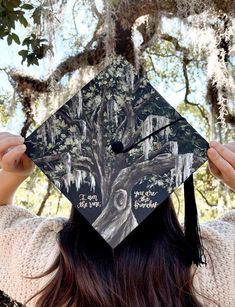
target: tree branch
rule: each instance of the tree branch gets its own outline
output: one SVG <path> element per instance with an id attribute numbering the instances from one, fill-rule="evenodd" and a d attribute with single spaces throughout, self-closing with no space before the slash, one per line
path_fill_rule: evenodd
<path id="1" fill-rule="evenodd" d="M 170 149 L 170 142 L 166 143 L 159 149 L 154 151 L 152 151 L 149 155 L 148 160 L 152 160 L 153 159 L 159 155 L 165 152 L 167 150 L 165 149 Z M 143 154 L 141 157 L 136 160 L 137 165 L 138 164 L 145 161 L 145 158 Z"/>
<path id="2" fill-rule="evenodd" d="M 146 15 L 151 15 L 156 12 L 160 12 L 164 15 L 175 17 L 176 16 L 182 18 L 179 13 L 177 7 L 177 0 L 152 1 L 154 0 L 138 0 L 140 1 L 132 0 L 122 0 L 118 2 L 117 11 L 117 15 L 120 20 L 122 20 L 122 25 L 124 28 L 129 27 L 133 24 L 138 17 Z M 225 13 L 231 16 L 235 16 L 234 4 L 233 0 L 229 1 L 211 0 L 209 6 L 209 7 L 201 5 L 197 7 L 197 11 L 195 11 L 196 14 L 200 14 L 209 8 L 211 9 L 213 8 L 216 12 L 220 12 Z M 184 17 L 188 17 L 192 13 L 190 5 Z"/>
<path id="3" fill-rule="evenodd" d="M 210 127 L 210 125 L 206 109 L 201 105 L 197 103 L 193 103 L 188 100 L 188 96 L 190 93 L 190 89 L 188 73 L 187 65 L 193 60 L 189 59 L 189 49 L 180 45 L 177 39 L 177 38 L 174 37 L 168 34 L 162 34 L 161 37 L 164 40 L 171 42 L 174 46 L 176 50 L 182 52 L 183 56 L 182 62 L 183 70 L 183 74 L 185 81 L 185 92 L 184 103 L 190 105 L 197 107 L 199 111 L 209 127 Z"/>
<path id="4" fill-rule="evenodd" d="M 21 135 L 24 137 L 26 137 L 26 135 L 31 125 L 34 121 L 34 116 L 32 108 L 32 99 L 31 95 L 28 95 L 24 94 L 22 98 L 22 102 L 23 110 L 26 116 L 26 118 L 24 122 L 23 126 L 21 130 Z"/>
<path id="5" fill-rule="evenodd" d="M 49 180 L 48 179 L 48 184 L 46 193 L 41 204 L 39 209 L 37 213 L 38 216 L 41 216 L 42 213 L 46 203 L 51 194 L 52 184 L 53 183 Z"/>
<path id="6" fill-rule="evenodd" d="M 89 50 L 85 50 L 85 51 L 74 56 L 71 56 L 61 63 L 49 77 L 49 78 L 43 81 L 29 76 L 24 76 L 17 72 L 11 72 L 10 74 L 11 78 L 17 85 L 24 84 L 24 88 L 38 93 L 42 93 L 51 92 L 54 88 L 50 86 L 54 82 L 59 82 L 62 78 L 64 76 L 69 73 L 73 72 L 80 68 L 88 66 L 94 66 L 100 63 L 104 59 L 105 55 L 105 51 L 104 47 L 101 42 L 96 49 Z"/>
<path id="7" fill-rule="evenodd" d="M 157 163 L 157 157 L 156 157 L 150 161 L 145 161 L 138 164 L 135 164 L 131 166 L 121 170 L 118 175 L 112 186 L 112 190 L 118 190 L 125 181 L 125 186 L 127 190 L 131 190 L 136 183 L 142 178 L 147 175 L 152 175 L 156 174 L 160 175 L 166 173 L 172 169 L 175 165 L 175 156 L 171 155 L 173 156 L 169 158 L 166 160 L 160 162 L 162 163 Z"/>
<path id="8" fill-rule="evenodd" d="M 136 119 L 135 121 L 136 116 L 131 104 L 132 103 L 124 103 L 123 108 L 124 108 L 127 120 L 127 122 L 122 140 L 124 147 L 128 147 L 128 145 L 133 143 L 133 137 L 135 130 L 135 125 Z"/>
<path id="9" fill-rule="evenodd" d="M 59 210 L 60 205 L 63 195 L 63 193 L 60 193 L 58 199 L 56 213 L 57 215 Z"/>
<path id="10" fill-rule="evenodd" d="M 202 196 L 202 197 L 205 201 L 208 206 L 212 207 L 216 207 L 218 205 L 212 204 L 211 204 L 203 193 L 203 192 L 198 189 L 195 190 Z"/>
<path id="11" fill-rule="evenodd" d="M 150 160 L 146 160 L 137 164 L 136 162 L 135 164 L 131 166 L 121 170 L 115 180 L 112 187 L 112 190 L 116 190 L 122 187 L 123 182 L 125 182 L 125 186 L 127 190 L 131 190 L 136 183 L 142 178 L 147 175 L 153 175 L 155 174 L 159 176 L 168 172 L 175 167 L 175 161 L 176 157 L 172 154 L 170 157 L 163 159 L 165 160 L 160 160 L 160 156 L 155 153 L 155 157 Z M 194 159 L 193 166 L 194 168 L 197 163 L 202 162 L 200 157 L 195 156 Z"/>
<path id="12" fill-rule="evenodd" d="M 91 160 L 87 157 L 85 157 L 75 158 L 71 156 L 71 165 L 72 165 L 88 172 L 95 173 L 94 170 L 94 165 Z M 61 155 L 55 155 L 51 156 L 45 156 L 40 158 L 34 159 L 34 162 L 37 164 L 44 164 L 52 162 L 61 161 Z"/>

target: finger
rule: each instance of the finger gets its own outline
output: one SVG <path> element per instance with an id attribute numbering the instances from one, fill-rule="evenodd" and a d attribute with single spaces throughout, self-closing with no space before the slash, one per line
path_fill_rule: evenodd
<path id="1" fill-rule="evenodd" d="M 2 167 L 5 171 L 11 171 L 17 168 L 17 167 L 22 156 L 26 150 L 26 146 L 24 144 L 22 145 L 16 146 L 3 156 L 1 163 Z"/>
<path id="2" fill-rule="evenodd" d="M 235 166 L 235 153 L 231 150 L 225 146 L 224 146 L 219 143 L 215 141 L 213 141 L 209 143 L 210 147 L 215 149 L 223 159 L 230 163 L 234 168 Z"/>
<path id="3" fill-rule="evenodd" d="M 24 140 L 24 138 L 20 136 L 15 137 L 11 136 L 6 136 L 6 137 L 1 139 L 0 142 L 0 154 L 2 154 L 6 152 L 10 147 L 19 145 L 23 144 Z"/>
<path id="4" fill-rule="evenodd" d="M 225 180 L 230 181 L 232 177 L 233 178 L 235 179 L 235 171 L 234 169 L 229 162 L 224 159 L 223 158 L 214 148 L 210 148 L 208 151 L 208 155 L 210 159 L 215 166 L 220 171 L 222 176 Z"/>
<path id="5" fill-rule="evenodd" d="M 230 143 L 223 145 L 226 147 L 234 153 L 235 153 L 235 142 L 230 142 Z"/>
<path id="6" fill-rule="evenodd" d="M 0 140 L 4 139 L 2 138 L 11 137 L 16 137 L 20 135 L 18 135 L 12 134 L 8 132 L 0 132 Z"/>
<path id="7" fill-rule="evenodd" d="M 209 159 L 208 161 L 208 165 L 210 173 L 216 177 L 222 178 L 221 177 L 221 173 L 212 161 Z"/>

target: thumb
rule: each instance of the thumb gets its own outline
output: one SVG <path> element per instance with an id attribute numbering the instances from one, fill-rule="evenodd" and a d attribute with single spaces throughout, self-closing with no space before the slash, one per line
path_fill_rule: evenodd
<path id="1" fill-rule="evenodd" d="M 6 171 L 12 172 L 18 168 L 20 160 L 26 148 L 27 147 L 23 144 L 24 145 L 20 145 L 13 148 L 3 155 L 5 156 L 2 157 L 1 164 L 2 168 Z"/>

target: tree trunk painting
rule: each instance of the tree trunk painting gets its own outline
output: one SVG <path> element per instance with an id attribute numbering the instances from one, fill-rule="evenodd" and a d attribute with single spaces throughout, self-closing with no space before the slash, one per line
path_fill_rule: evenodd
<path id="1" fill-rule="evenodd" d="M 207 142 L 154 90 L 147 80 L 133 70 L 132 66 L 118 56 L 105 70 L 89 83 L 53 115 L 27 139 L 28 154 L 35 162 L 112 247 L 116 246 L 178 186 L 190 176 L 206 159 Z M 121 141 L 125 149 L 136 144 L 130 151 L 117 154 L 112 151 L 111 144 L 116 141 Z M 165 126 L 159 133 L 152 133 Z"/>

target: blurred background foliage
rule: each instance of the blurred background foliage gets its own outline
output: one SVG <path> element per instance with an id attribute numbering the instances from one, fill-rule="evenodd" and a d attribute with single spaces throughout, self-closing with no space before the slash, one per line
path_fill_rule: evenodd
<path id="1" fill-rule="evenodd" d="M 136 2 L 132 0 L 36 0 L 28 1 L 14 0 L 10 1 L 0 0 L 0 46 L 1 50 L 0 67 L 0 130 L 19 134 L 28 135 L 108 64 L 111 58 L 116 54 L 120 54 L 138 68 L 144 68 L 152 85 L 159 91 L 161 95 L 180 112 L 207 141 L 214 139 L 223 143 L 235 141 L 235 40 L 234 36 L 235 30 L 235 2 L 231 0 L 223 2 L 216 0 L 206 1 L 188 0 L 156 1 L 145 0 Z M 48 180 L 40 170 L 36 169 L 34 173 L 18 190 L 15 197 L 15 203 L 43 216 L 68 216 L 70 211 L 70 203 Z M 209 174 L 207 162 L 195 174 L 195 191 L 201 222 L 215 218 L 231 208 L 235 208 L 235 194 L 216 179 Z M 183 192 L 181 187 L 172 195 L 177 210 L 182 218 Z"/>

